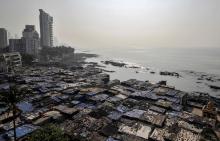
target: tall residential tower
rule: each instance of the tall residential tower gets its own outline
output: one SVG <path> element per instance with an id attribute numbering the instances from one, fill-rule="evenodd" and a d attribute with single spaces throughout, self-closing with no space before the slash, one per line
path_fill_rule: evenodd
<path id="1" fill-rule="evenodd" d="M 40 32 L 41 46 L 44 47 L 52 47 L 53 45 L 53 17 L 51 17 L 48 13 L 44 12 L 41 8 L 39 11 L 40 11 L 40 17 L 39 15 L 40 23 Z"/>
<path id="2" fill-rule="evenodd" d="M 6 29 L 2 28 L 0 28 L 0 49 L 2 49 L 6 47 L 7 47 L 8 40 L 7 39 L 7 33 Z"/>

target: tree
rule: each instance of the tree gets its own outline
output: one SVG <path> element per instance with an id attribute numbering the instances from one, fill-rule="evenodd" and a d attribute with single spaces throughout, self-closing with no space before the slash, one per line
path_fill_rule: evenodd
<path id="1" fill-rule="evenodd" d="M 68 137 L 64 135 L 63 131 L 58 127 L 56 125 L 50 124 L 49 124 L 33 133 L 27 140 L 28 141 L 69 141 Z"/>
<path id="2" fill-rule="evenodd" d="M 35 57 L 33 55 L 27 54 L 21 54 L 22 58 L 22 62 L 26 65 L 32 65 L 33 62 Z"/>
<path id="3" fill-rule="evenodd" d="M 59 47 L 46 47 L 42 48 L 42 50 L 40 52 L 41 57 L 43 58 L 47 58 L 47 57 L 51 58 L 56 57 L 61 57 L 65 54 L 73 54 L 75 50 L 74 48 L 62 46 L 57 46 Z"/>
<path id="4" fill-rule="evenodd" d="M 13 123 L 14 139 L 15 141 L 17 140 L 16 131 L 16 119 L 18 115 L 19 115 L 21 111 L 18 108 L 16 104 L 19 103 L 26 93 L 26 90 L 22 89 L 18 89 L 18 86 L 14 84 L 10 84 L 9 89 L 2 92 L 1 91 L 0 100 L 5 106 L 6 107 L 7 107 L 9 112 L 13 111 L 12 112 L 13 118 L 12 116 Z M 10 81 L 13 81 L 13 78 L 11 78 Z"/>

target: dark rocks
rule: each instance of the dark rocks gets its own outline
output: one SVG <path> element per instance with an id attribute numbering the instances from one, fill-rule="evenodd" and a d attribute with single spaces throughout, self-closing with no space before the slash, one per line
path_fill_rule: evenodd
<path id="1" fill-rule="evenodd" d="M 121 67 L 135 69 L 142 69 L 142 67 L 138 65 L 134 64 L 126 63 L 122 61 L 106 60 L 108 61 L 102 61 L 100 62 L 106 65 L 110 65 L 118 67 Z"/>
<path id="2" fill-rule="evenodd" d="M 112 70 L 108 70 L 102 69 L 103 72 L 113 73 L 116 72 Z"/>
<path id="3" fill-rule="evenodd" d="M 220 90 L 220 86 L 210 85 L 209 86 L 211 89 Z"/>
<path id="4" fill-rule="evenodd" d="M 107 65 L 117 66 L 118 67 L 124 67 L 128 64 L 122 62 L 118 62 L 111 60 L 107 61 L 100 61 L 103 63 Z"/>
<path id="5" fill-rule="evenodd" d="M 212 74 L 208 74 L 203 72 L 187 71 L 186 72 L 186 73 L 191 74 L 193 76 L 197 77 L 197 80 L 203 81 L 214 82 L 219 82 L 220 80 L 219 76 L 220 77 L 219 75 Z"/>
<path id="6" fill-rule="evenodd" d="M 136 66 L 131 66 L 128 68 L 132 68 L 137 69 L 141 67 Z"/>
<path id="7" fill-rule="evenodd" d="M 175 72 L 162 71 L 161 70 L 160 75 L 170 76 L 181 77 L 179 73 Z"/>
<path id="8" fill-rule="evenodd" d="M 155 72 L 153 71 L 149 72 L 152 74 L 155 74 Z"/>
<path id="9" fill-rule="evenodd" d="M 159 81 L 158 84 L 161 85 L 166 85 L 167 83 L 167 81 Z"/>

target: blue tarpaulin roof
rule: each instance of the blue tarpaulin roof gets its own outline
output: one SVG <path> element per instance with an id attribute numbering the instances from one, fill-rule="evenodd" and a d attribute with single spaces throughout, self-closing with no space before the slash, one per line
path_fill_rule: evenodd
<path id="1" fill-rule="evenodd" d="M 23 113 L 28 112 L 29 112 L 33 111 L 33 107 L 32 104 L 25 101 L 23 102 L 21 102 L 17 104 L 18 108 L 21 110 L 23 111 L 21 112 L 25 112 Z"/>
<path id="2" fill-rule="evenodd" d="M 21 126 L 16 128 L 16 134 L 17 138 L 20 138 L 25 136 L 26 135 L 31 133 L 37 129 L 39 128 L 36 126 L 31 125 L 29 124 L 25 124 L 27 125 L 23 125 Z M 13 130 L 11 130 L 6 133 L 8 136 L 9 137 L 13 138 L 14 133 Z"/>

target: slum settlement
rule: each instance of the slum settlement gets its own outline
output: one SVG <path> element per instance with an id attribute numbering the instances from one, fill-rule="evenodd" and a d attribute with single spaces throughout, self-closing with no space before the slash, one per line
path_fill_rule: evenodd
<path id="1" fill-rule="evenodd" d="M 110 80 L 110 76 L 102 72 L 102 70 L 90 65 L 82 67 L 74 67 L 66 69 L 55 67 L 23 67 L 20 72 L 15 73 L 14 81 L 18 87 L 28 89 L 29 93 L 17 105 L 22 112 L 16 118 L 16 132 L 19 140 L 25 140 L 27 137 L 47 123 L 51 123 L 57 125 L 73 140 L 104 141 L 197 141 L 202 140 L 209 141 L 218 141 L 220 138 L 220 100 L 212 97 L 207 94 L 199 93 L 188 93 L 177 90 L 173 87 L 167 86 L 164 81 L 154 84 L 147 81 L 141 81 L 133 79 L 121 82 L 118 80 Z M 0 141 L 13 140 L 13 124 L 10 118 L 12 118 L 12 111 L 8 111 L 8 107 L 0 106 Z M 9 89 L 9 79 L 11 74 L 7 73 L 1 73 L 0 78 L 1 82 L 0 87 L 1 91 Z"/>

